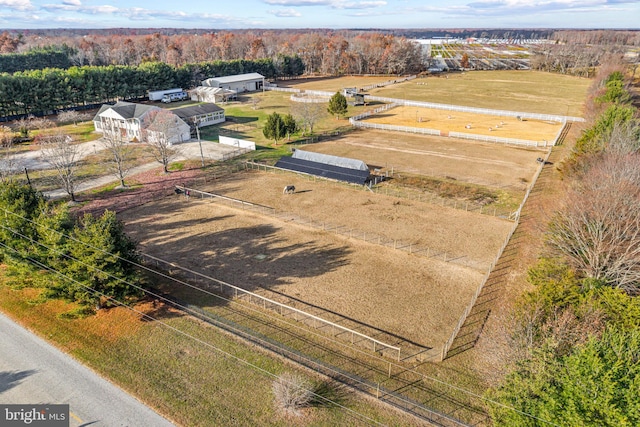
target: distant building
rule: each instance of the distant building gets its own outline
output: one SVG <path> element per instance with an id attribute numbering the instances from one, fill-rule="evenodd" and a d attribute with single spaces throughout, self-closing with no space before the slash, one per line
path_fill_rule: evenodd
<path id="1" fill-rule="evenodd" d="M 172 113 L 175 118 L 171 123 L 170 132 L 160 132 L 153 130 L 154 126 L 158 127 L 154 120 L 156 112 L 163 110 L 159 107 L 120 101 L 114 105 L 104 104 L 93 118 L 94 126 L 96 132 L 103 133 L 111 131 L 115 132 L 123 140 L 129 142 L 141 142 L 145 129 L 150 131 L 149 137 L 154 138 L 161 137 L 160 133 L 168 133 L 164 136 L 169 138 L 169 143 L 173 144 L 190 140 L 190 127 L 179 117 L 169 110 L 164 110 Z"/>
<path id="2" fill-rule="evenodd" d="M 216 77 L 207 79 L 201 82 L 201 86 L 225 89 L 238 93 L 262 90 L 264 86 L 264 76 L 258 73 L 248 73 L 246 74 L 234 75 L 222 77 Z"/>

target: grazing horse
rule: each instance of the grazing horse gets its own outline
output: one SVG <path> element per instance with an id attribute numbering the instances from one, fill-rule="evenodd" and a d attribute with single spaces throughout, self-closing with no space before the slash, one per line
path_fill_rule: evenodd
<path id="1" fill-rule="evenodd" d="M 293 185 L 288 185 L 284 187 L 283 194 L 293 194 L 295 191 L 295 186 Z"/>

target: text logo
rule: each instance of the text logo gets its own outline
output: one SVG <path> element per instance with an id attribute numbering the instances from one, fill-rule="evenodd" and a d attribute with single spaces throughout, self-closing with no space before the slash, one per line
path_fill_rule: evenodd
<path id="1" fill-rule="evenodd" d="M 11 405 L 0 405 L 0 426 L 5 427 L 25 426 L 44 427 L 69 427 L 69 404 L 47 405 L 31 405 L 27 404 L 21 405 L 13 404 Z"/>

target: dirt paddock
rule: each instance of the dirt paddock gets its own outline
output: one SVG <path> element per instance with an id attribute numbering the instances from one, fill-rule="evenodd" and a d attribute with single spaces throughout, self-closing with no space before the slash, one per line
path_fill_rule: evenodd
<path id="1" fill-rule="evenodd" d="M 251 212 L 193 196 L 188 200 L 178 195 L 120 213 L 129 234 L 139 242 L 142 251 L 162 258 L 170 255 L 171 261 L 250 290 L 262 288 L 277 291 L 426 346 L 439 348 L 448 337 L 482 278 L 484 272 L 457 264 L 444 262 L 345 237 L 289 221 L 286 216 L 280 218 Z M 454 252 L 478 261 L 490 262 L 513 223 L 483 215 L 380 195 L 347 185 L 303 178 L 296 174 L 249 171 L 233 174 L 219 179 L 203 190 L 272 207 L 282 211 L 389 236 L 407 239 Z M 282 187 L 290 184 L 296 185 L 296 194 L 282 195 Z"/>
<path id="2" fill-rule="evenodd" d="M 533 177 L 538 164 L 536 160 L 544 152 L 539 149 L 503 145 L 443 137 L 418 135 L 396 132 L 365 130 L 358 130 L 328 141 L 300 146 L 304 150 L 362 160 L 372 168 L 378 168 L 428 176 L 447 177 L 466 182 L 485 185 L 496 188 L 511 187 L 524 190 Z"/>
<path id="3" fill-rule="evenodd" d="M 382 113 L 376 114 L 365 119 L 367 122 L 402 126 L 406 126 L 439 130 L 446 133 L 451 132 L 456 132 L 474 134 L 490 137 L 520 139 L 540 142 L 547 141 L 552 142 L 561 128 L 563 123 L 528 119 L 522 120 L 512 117 L 506 117 L 484 114 L 405 106 L 398 106 Z"/>

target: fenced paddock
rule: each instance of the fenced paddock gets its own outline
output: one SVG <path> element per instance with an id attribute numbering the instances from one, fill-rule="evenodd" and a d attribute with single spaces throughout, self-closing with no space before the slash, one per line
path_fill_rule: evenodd
<path id="1" fill-rule="evenodd" d="M 228 296 L 260 307 L 265 310 L 272 310 L 281 316 L 290 318 L 321 331 L 326 334 L 348 341 L 353 345 L 357 345 L 400 361 L 402 356 L 400 347 L 391 345 L 339 324 L 333 322 L 290 305 L 244 289 L 179 265 L 145 253 L 139 253 L 145 265 L 152 265 L 159 271 L 167 271 L 175 275 L 177 270 L 183 276 L 189 279 L 191 284 L 196 284 L 204 289 L 217 291 L 221 295 Z M 283 295 L 279 295 L 280 299 L 286 299 Z"/>
<path id="2" fill-rule="evenodd" d="M 536 158 L 543 154 L 542 149 L 492 144 L 441 137 L 372 130 L 353 131 L 330 141 L 324 141 L 320 144 L 305 145 L 303 150 L 363 160 L 371 167 L 380 169 L 382 173 L 386 173 L 404 176 L 407 174 L 441 178 L 476 184 L 523 195 L 537 168 Z M 507 212 L 498 212 L 497 215 L 503 215 Z"/>
<path id="3" fill-rule="evenodd" d="M 379 224 L 387 222 L 391 231 L 414 235 L 435 236 L 434 244 L 465 244 L 474 250 L 481 245 L 491 254 L 497 250 L 510 223 L 500 219 L 438 207 L 425 210 L 425 204 L 408 203 L 392 198 L 321 182 L 295 183 L 297 192 L 291 195 L 282 195 L 283 186 L 291 183 L 291 175 L 248 171 L 228 175 L 208 184 L 209 190 L 229 199 L 216 198 L 218 202 L 204 201 L 192 193 L 187 201 L 184 194 L 123 212 L 121 216 L 131 237 L 139 241 L 142 252 L 163 259 L 170 253 L 171 262 L 257 294 L 265 289 L 325 310 L 425 349 L 423 357 L 439 358 L 440 350 L 483 276 L 483 272 L 452 262 L 445 262 L 406 251 L 365 242 L 356 236 L 338 235 L 348 229 L 361 230 L 351 225 L 364 225 L 367 236 L 386 230 Z M 261 211 L 278 205 L 277 200 L 315 212 L 324 198 L 334 201 L 314 221 L 323 221 L 327 230 L 300 225 L 288 216 L 279 217 L 264 215 Z M 430 221 L 420 216 L 405 222 L 415 212 L 445 210 L 452 216 L 455 232 L 440 242 L 444 232 L 424 231 L 428 227 L 440 228 L 435 217 Z M 367 333 L 371 337 L 393 346 L 405 346 Z M 336 204 L 351 207 L 336 215 Z M 470 222 L 473 217 L 477 220 L 477 231 Z M 398 215 L 396 226 L 389 216 Z M 491 261 L 487 258 L 477 260 L 483 263 Z M 378 218 L 365 212 L 375 212 Z M 397 238 L 396 245 L 405 240 Z M 241 204 L 230 199 L 241 199 Z M 294 209 L 281 209 L 290 213 Z"/>
<path id="4" fill-rule="evenodd" d="M 350 122 L 353 126 L 432 135 L 438 135 L 494 143 L 534 147 L 547 147 L 552 145 L 555 137 L 564 124 L 564 120 L 552 121 L 554 120 L 526 119 L 520 116 L 513 117 L 488 114 L 482 114 L 471 111 L 458 111 L 429 108 L 422 106 L 418 103 L 412 103 L 396 101 L 382 107 L 350 118 Z"/>
<path id="5" fill-rule="evenodd" d="M 283 211 L 279 211 L 274 208 L 199 190 L 185 187 L 177 186 L 178 190 L 184 194 L 188 191 L 191 197 L 222 203 L 229 206 L 258 213 L 319 230 L 325 232 L 342 236 L 349 239 L 355 239 L 372 244 L 401 251 L 439 261 L 453 263 L 485 272 L 490 266 L 484 263 L 472 260 L 464 254 L 455 254 L 414 243 L 410 241 L 404 241 L 388 237 L 374 232 L 360 230 L 346 226 L 302 216 Z M 268 170 L 274 171 L 277 169 L 269 166 Z M 260 165 L 248 163 L 256 168 Z"/>

